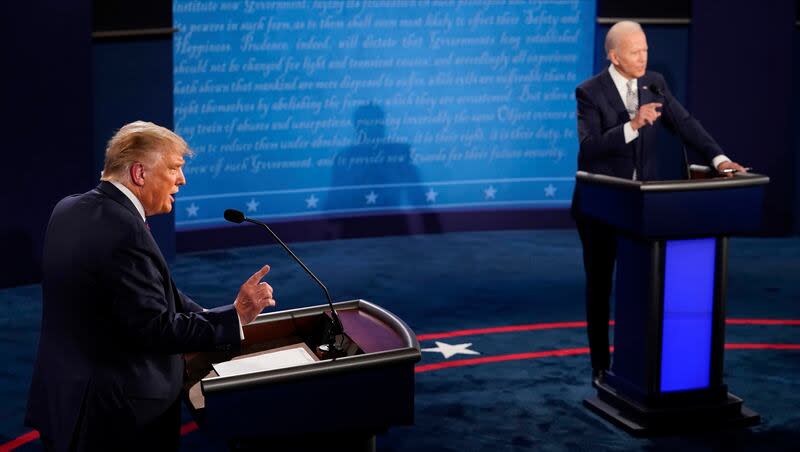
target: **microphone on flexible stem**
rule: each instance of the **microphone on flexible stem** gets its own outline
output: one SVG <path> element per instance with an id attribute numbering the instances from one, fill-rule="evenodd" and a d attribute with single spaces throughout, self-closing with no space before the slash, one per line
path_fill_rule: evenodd
<path id="1" fill-rule="evenodd" d="M 312 277 L 323 290 L 327 298 L 331 312 L 331 324 L 322 340 L 323 344 L 319 346 L 320 351 L 326 355 L 332 352 L 337 353 L 342 351 L 340 344 L 336 344 L 336 337 L 344 333 L 342 324 L 334 308 L 331 296 L 327 288 L 321 281 L 290 249 L 271 229 L 268 225 L 260 221 L 246 217 L 243 212 L 233 209 L 226 209 L 224 213 L 224 217 L 227 221 L 238 224 L 245 222 L 252 223 L 264 227 L 268 232 L 283 248 L 305 271 L 308 275 Z"/>
<path id="2" fill-rule="evenodd" d="M 655 94 L 662 97 L 665 97 L 663 90 L 656 84 L 651 84 L 644 87 L 645 90 L 649 90 L 653 92 Z"/>
<path id="3" fill-rule="evenodd" d="M 664 99 L 663 106 L 668 112 L 674 123 L 677 119 L 673 114 L 669 104 L 669 98 L 665 94 L 662 88 L 658 84 L 652 83 L 654 84 L 647 85 L 643 87 L 644 90 L 648 90 L 652 92 L 656 95 L 661 97 Z M 686 145 L 682 145 L 682 149 L 684 160 L 684 174 L 687 180 L 691 178 L 691 172 L 686 149 Z"/>

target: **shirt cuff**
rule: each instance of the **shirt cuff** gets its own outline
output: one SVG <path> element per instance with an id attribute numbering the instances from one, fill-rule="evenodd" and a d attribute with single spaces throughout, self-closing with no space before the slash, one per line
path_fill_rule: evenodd
<path id="1" fill-rule="evenodd" d="M 240 340 L 244 340 L 245 338 L 242 325 L 241 323 L 241 319 L 239 318 L 238 311 L 236 317 L 237 317 L 237 321 L 239 329 Z"/>
<path id="2" fill-rule="evenodd" d="M 712 159 L 712 164 L 715 169 L 722 163 L 731 161 L 728 157 L 723 154 L 720 154 Z"/>
<path id="3" fill-rule="evenodd" d="M 635 139 L 638 138 L 639 134 L 638 131 L 633 130 L 630 121 L 626 123 L 625 123 L 623 127 L 625 142 L 626 144 L 631 142 Z"/>

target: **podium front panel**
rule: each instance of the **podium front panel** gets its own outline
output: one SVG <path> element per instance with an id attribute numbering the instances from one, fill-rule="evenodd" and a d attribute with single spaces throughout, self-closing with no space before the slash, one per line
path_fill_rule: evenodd
<path id="1" fill-rule="evenodd" d="M 685 191 L 648 191 L 648 186 L 644 185 L 640 226 L 640 230 L 635 232 L 643 237 L 660 238 L 672 238 L 703 237 L 752 233 L 760 229 L 762 221 L 764 186 L 756 186 L 704 189 Z"/>
<path id="2" fill-rule="evenodd" d="M 703 389 L 710 385 L 714 309 L 716 240 L 712 238 L 700 239 L 667 241 L 665 253 L 661 347 L 660 385 L 661 392 Z"/>

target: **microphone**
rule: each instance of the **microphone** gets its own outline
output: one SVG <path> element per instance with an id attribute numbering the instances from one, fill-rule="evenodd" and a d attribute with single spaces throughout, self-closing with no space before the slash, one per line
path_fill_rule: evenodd
<path id="1" fill-rule="evenodd" d="M 224 212 L 224 217 L 227 221 L 238 224 L 245 222 L 252 223 L 264 227 L 268 232 L 283 248 L 305 271 L 323 290 L 327 298 L 331 313 L 331 324 L 322 340 L 323 344 L 318 348 L 325 354 L 332 352 L 341 352 L 341 345 L 336 343 L 336 337 L 343 334 L 344 330 L 340 320 L 334 308 L 331 296 L 327 288 L 321 281 L 290 249 L 271 229 L 268 225 L 260 221 L 246 217 L 244 213 L 238 210 L 232 209 L 226 209 Z"/>
<path id="2" fill-rule="evenodd" d="M 243 212 L 233 209 L 226 209 L 224 212 L 224 216 L 225 220 L 233 223 L 240 224 L 245 221 L 246 217 Z"/>
<path id="3" fill-rule="evenodd" d="M 666 110 L 672 118 L 673 124 L 677 127 L 675 122 L 677 119 L 672 113 L 669 103 L 669 99 L 666 95 L 662 87 L 655 83 L 642 87 L 644 90 L 648 90 L 652 92 L 656 95 L 664 98 L 663 105 Z M 685 145 L 682 145 L 682 151 L 684 159 L 684 167 L 685 171 L 684 174 L 687 180 L 692 178 L 691 175 L 691 171 L 688 159 L 688 157 Z"/>
<path id="4" fill-rule="evenodd" d="M 654 83 L 643 87 L 643 89 L 652 91 L 655 94 L 662 97 L 665 97 L 664 93 L 661 87 Z"/>

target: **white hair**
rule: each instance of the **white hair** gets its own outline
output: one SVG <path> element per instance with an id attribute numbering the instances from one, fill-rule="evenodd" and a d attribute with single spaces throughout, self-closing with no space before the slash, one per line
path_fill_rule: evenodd
<path id="1" fill-rule="evenodd" d="M 610 51 L 617 48 L 622 37 L 629 34 L 638 32 L 645 33 L 639 23 L 632 21 L 620 21 L 612 26 L 607 33 L 605 40 L 605 49 L 607 56 Z"/>

